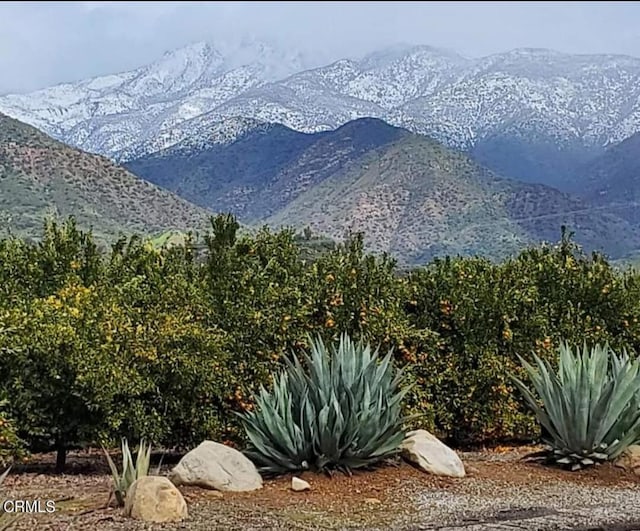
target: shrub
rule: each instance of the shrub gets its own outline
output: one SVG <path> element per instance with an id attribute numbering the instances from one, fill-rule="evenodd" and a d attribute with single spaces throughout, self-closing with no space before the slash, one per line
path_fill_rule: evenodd
<path id="1" fill-rule="evenodd" d="M 416 392 L 421 394 L 421 401 L 431 407 L 435 433 L 455 444 L 465 444 L 507 439 L 526 438 L 537 435 L 535 422 L 514 392 L 507 373 L 517 369 L 517 354 L 523 348 L 530 349 L 537 338 L 544 339 L 547 330 L 545 319 L 536 311 L 537 291 L 530 278 L 504 266 L 498 266 L 484 259 L 435 260 L 426 270 L 413 272 L 409 278 L 412 292 L 406 306 L 416 328 L 435 333 L 428 350 L 418 354 L 418 361 L 410 371 L 418 375 L 421 383 Z"/>
<path id="2" fill-rule="evenodd" d="M 321 339 L 312 342 L 311 355 L 303 355 L 304 367 L 296 357 L 287 362 L 288 369 L 275 378 L 273 392 L 268 392 L 262 387 L 256 401 L 256 409 L 241 415 L 251 445 L 247 453 L 261 468 L 263 472 L 272 474 L 311 469 L 318 471 L 337 469 L 348 473 L 353 469 L 372 466 L 395 454 L 404 437 L 401 402 L 408 389 L 399 390 L 403 376 L 394 369 L 391 351 L 378 363 L 378 351 L 372 352 L 370 347 L 355 343 L 344 333 L 338 345 L 327 349 Z"/>
<path id="3" fill-rule="evenodd" d="M 173 246 L 169 249 L 156 250 L 139 240 L 130 240 L 127 245 L 118 246 L 112 254 L 106 275 L 108 280 L 101 288 L 104 301 L 109 301 L 108 311 L 100 324 L 102 337 L 112 350 L 112 357 L 117 352 L 126 359 L 130 373 L 128 386 L 120 389 L 109 414 L 111 442 L 114 434 L 136 439 L 145 438 L 168 447 L 188 447 L 206 438 L 221 437 L 230 414 L 224 398 L 232 392 L 232 375 L 228 369 L 231 349 L 227 337 L 211 314 L 197 263 L 188 246 Z"/>
<path id="4" fill-rule="evenodd" d="M 545 361 L 534 355 L 536 367 L 521 359 L 542 404 L 520 379 L 514 377 L 514 381 L 547 433 L 545 440 L 551 449 L 543 454 L 547 459 L 575 470 L 600 462 L 614 459 L 630 445 L 640 440 L 640 359 L 632 360 L 625 351 L 620 357 L 607 346 L 597 345 L 590 350 L 585 346 L 574 353 L 568 345 L 564 344 L 560 347 L 559 365 L 557 375 Z"/>

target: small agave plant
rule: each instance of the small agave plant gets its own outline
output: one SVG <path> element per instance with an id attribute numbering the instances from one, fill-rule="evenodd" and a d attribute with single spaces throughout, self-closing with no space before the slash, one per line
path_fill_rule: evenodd
<path id="1" fill-rule="evenodd" d="M 542 360 L 534 355 L 535 367 L 520 358 L 540 400 L 518 378 L 512 378 L 548 435 L 545 440 L 551 449 L 531 457 L 544 457 L 550 462 L 554 462 L 572 470 L 615 459 L 629 446 L 640 440 L 640 360 L 631 358 L 625 351 L 619 356 L 607 345 L 603 346 L 597 345 L 589 350 L 586 345 L 574 353 L 568 345 L 564 344 L 560 347 L 559 365 L 557 374 Z"/>
<path id="2" fill-rule="evenodd" d="M 132 484 L 139 478 L 149 475 L 151 449 L 151 445 L 146 445 L 143 439 L 140 444 L 135 464 L 126 438 L 122 438 L 122 473 L 119 472 L 114 462 L 104 447 L 103 450 L 106 456 L 112 474 L 113 482 L 112 489 L 107 506 L 113 496 L 115 496 L 118 506 L 124 506 L 126 494 Z"/>
<path id="3" fill-rule="evenodd" d="M 17 514 L 11 514 L 4 511 L 3 505 L 0 505 L 0 531 L 6 530 L 10 528 L 17 518 Z M 11 467 L 8 467 L 0 476 L 0 487 L 3 484 L 10 471 Z"/>
<path id="4" fill-rule="evenodd" d="M 402 373 L 393 367 L 391 351 L 380 361 L 377 348 L 374 352 L 367 344 L 355 343 L 343 333 L 338 344 L 327 348 L 321 339 L 311 340 L 311 354 L 303 354 L 303 363 L 296 357 L 286 361 L 287 369 L 274 379 L 273 391 L 269 392 L 262 386 L 256 399 L 256 409 L 240 414 L 250 445 L 247 454 L 260 468 L 261 472 L 270 475 L 306 470 L 329 472 L 337 470 L 350 474 L 352 469 L 370 467 L 395 455 L 404 437 L 401 403 L 409 388 L 401 389 Z"/>

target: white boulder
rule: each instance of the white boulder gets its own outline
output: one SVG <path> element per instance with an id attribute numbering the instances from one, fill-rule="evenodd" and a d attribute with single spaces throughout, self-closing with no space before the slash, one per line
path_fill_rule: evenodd
<path id="1" fill-rule="evenodd" d="M 465 471 L 463 463 L 455 452 L 426 430 L 417 430 L 409 432 L 401 445 L 402 455 L 405 459 L 426 472 L 436 475 L 455 477 L 460 478 L 465 476 Z"/>
<path id="2" fill-rule="evenodd" d="M 169 478 L 176 486 L 183 485 L 190 485 L 222 491 L 233 491 L 237 492 L 254 490 L 262 488 L 262 479 L 255 466 L 250 460 L 239 451 L 219 443 L 211 441 L 204 441 L 197 447 L 186 454 L 169 474 Z"/>

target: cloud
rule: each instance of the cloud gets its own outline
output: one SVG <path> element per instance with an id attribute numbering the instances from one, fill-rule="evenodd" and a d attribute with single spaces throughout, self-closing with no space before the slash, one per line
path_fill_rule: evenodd
<path id="1" fill-rule="evenodd" d="M 545 47 L 573 53 L 617 53 L 640 56 L 640 4 L 632 2 L 555 2 L 551 3 L 453 2 L 207 2 L 5 2 L 0 4 L 0 93 L 31 90 L 55 83 L 130 69 L 152 61 L 166 51 L 200 40 L 223 44 L 234 44 L 247 37 L 276 41 L 279 45 L 310 53 L 318 53 L 322 60 L 356 56 L 398 42 L 425 44 L 451 49 L 469 56 L 480 56 L 520 47 Z"/>

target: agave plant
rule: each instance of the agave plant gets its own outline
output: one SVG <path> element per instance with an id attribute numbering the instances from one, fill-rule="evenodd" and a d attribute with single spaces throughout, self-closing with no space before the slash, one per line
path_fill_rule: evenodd
<path id="1" fill-rule="evenodd" d="M 115 496 L 118 505 L 123 506 L 128 489 L 137 479 L 149 475 L 151 449 L 151 445 L 146 445 L 143 439 L 140 444 L 135 464 L 126 438 L 122 438 L 122 473 L 119 472 L 114 462 L 104 447 L 103 450 L 106 456 L 112 475 L 113 480 L 112 491 L 110 495 L 109 501 L 111 500 L 111 496 Z"/>
<path id="2" fill-rule="evenodd" d="M 349 474 L 352 469 L 369 467 L 395 455 L 405 435 L 402 426 L 405 419 L 401 414 L 401 402 L 409 388 L 400 389 L 403 374 L 393 367 L 391 351 L 380 361 L 377 348 L 374 352 L 369 345 L 356 344 L 344 333 L 337 344 L 327 348 L 321 339 L 311 340 L 311 352 L 302 356 L 304 364 L 295 356 L 286 360 L 286 370 L 274 378 L 273 390 L 269 392 L 262 386 L 255 398 L 257 408 L 239 415 L 251 444 L 246 453 L 260 468 L 262 473 L 275 474 L 304 470 L 326 471 L 339 470 Z"/>
<path id="3" fill-rule="evenodd" d="M 3 503 L 0 507 L 0 531 L 8 530 L 17 519 L 17 514 L 12 514 L 5 512 Z M 8 467 L 0 476 L 0 487 L 8 475 L 10 471 L 11 467 Z"/>
<path id="4" fill-rule="evenodd" d="M 615 459 L 630 445 L 640 440 L 640 361 L 629 357 L 626 350 L 619 356 L 607 345 L 597 345 L 589 350 L 585 344 L 581 352 L 577 347 L 575 354 L 567 344 L 560 346 L 559 366 L 557 374 L 542 360 L 534 355 L 536 368 L 520 358 L 523 365 L 530 378 L 542 404 L 520 379 L 512 378 L 547 433 L 544 441 L 551 447 L 548 451 L 535 455 L 574 470 L 597 463 Z"/>

